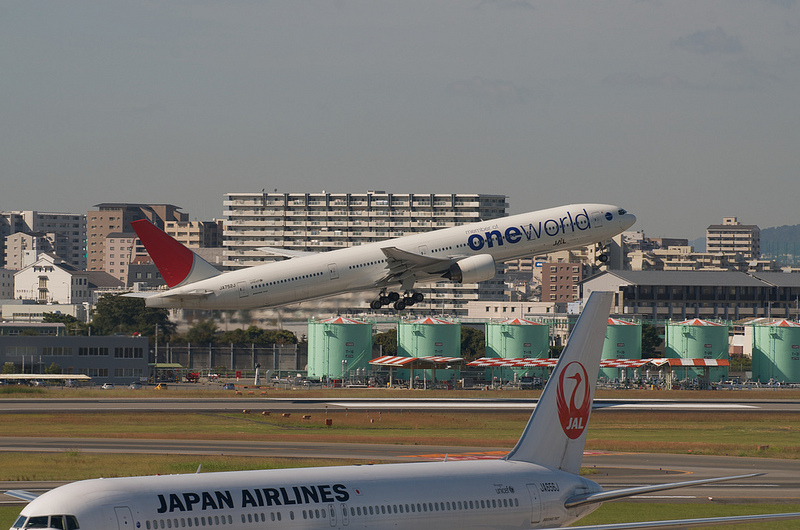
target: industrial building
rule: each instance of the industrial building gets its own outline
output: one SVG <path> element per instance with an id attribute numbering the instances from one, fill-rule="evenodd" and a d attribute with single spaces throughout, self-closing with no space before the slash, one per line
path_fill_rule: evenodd
<path id="1" fill-rule="evenodd" d="M 585 301 L 592 291 L 611 291 L 615 293 L 612 313 L 641 319 L 660 320 L 685 320 L 691 318 L 734 320 L 761 318 L 782 318 L 797 319 L 800 314 L 800 274 L 765 272 L 752 273 L 734 272 L 709 272 L 627 271 L 615 270 L 601 273 L 583 282 L 583 296 Z"/>
<path id="2" fill-rule="evenodd" d="M 106 383 L 125 384 L 149 377 L 148 362 L 150 351 L 147 337 L 115 336 L 63 336 L 63 329 L 59 332 L 56 328 L 63 328 L 63 324 L 40 324 L 44 330 L 56 329 L 55 333 L 37 336 L 0 333 L 0 365 L 13 364 L 15 373 L 28 374 L 42 374 L 52 365 L 56 365 L 62 374 L 80 374 L 90 376 L 94 383 Z M 12 332 L 20 329 L 20 324 L 0 324 L 0 328 L 8 328 Z"/>

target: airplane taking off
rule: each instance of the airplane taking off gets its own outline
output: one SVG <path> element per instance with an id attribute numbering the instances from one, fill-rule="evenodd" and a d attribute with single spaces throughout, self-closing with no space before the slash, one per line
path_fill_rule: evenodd
<path id="1" fill-rule="evenodd" d="M 85 480 L 62 486 L 38 496 L 21 490 L 6 493 L 30 501 L 11 529 L 92 530 L 155 530 L 206 527 L 249 530 L 264 527 L 311 530 L 360 528 L 379 529 L 413 528 L 418 530 L 555 528 L 566 526 L 595 510 L 604 501 L 683 487 L 758 476 L 754 474 L 603 491 L 600 485 L 579 475 L 612 296 L 612 292 L 593 292 L 528 423 L 515 447 L 501 460 L 432 462 L 274 470 L 259 470 Z M 800 518 L 800 513 L 794 513 L 687 520 L 578 527 L 584 530 L 678 528 Z"/>
<path id="2" fill-rule="evenodd" d="M 459 283 L 475 283 L 492 279 L 496 273 L 496 263 L 557 250 L 570 249 L 607 240 L 629 228 L 636 220 L 635 216 L 616 206 L 604 204 L 574 204 L 423 233 L 321 253 L 303 252 L 264 247 L 260 251 L 290 259 L 223 273 L 146 220 L 133 221 L 131 225 L 161 273 L 169 289 L 146 297 L 146 304 L 151 307 L 211 309 L 246 309 L 284 305 L 348 292 L 378 290 L 381 294 L 369 305 L 376 310 L 391 304 L 398 311 L 423 300 L 423 295 L 414 289 L 415 285 L 447 280 Z"/>

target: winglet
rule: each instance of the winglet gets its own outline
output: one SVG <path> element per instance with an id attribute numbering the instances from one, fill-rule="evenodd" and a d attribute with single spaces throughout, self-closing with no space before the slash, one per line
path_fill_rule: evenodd
<path id="1" fill-rule="evenodd" d="M 587 428 L 599 370 L 599 365 L 607 329 L 607 322 L 613 294 L 608 292 L 593 292 L 590 297 L 549 380 L 521 437 L 514 448 L 505 458 L 509 460 L 535 463 L 577 474 L 582 460 Z"/>
<path id="2" fill-rule="evenodd" d="M 170 288 L 219 275 L 220 271 L 189 249 L 147 220 L 131 221 L 131 225 L 152 259 L 167 284 Z"/>

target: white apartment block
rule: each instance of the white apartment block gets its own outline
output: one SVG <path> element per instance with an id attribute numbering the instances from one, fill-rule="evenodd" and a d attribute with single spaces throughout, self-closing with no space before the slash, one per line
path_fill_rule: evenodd
<path id="1" fill-rule="evenodd" d="M 469 194 L 398 194 L 379 191 L 361 193 L 229 193 L 225 195 L 224 265 L 228 268 L 241 268 L 279 259 L 260 251 L 258 247 L 273 247 L 301 251 L 322 252 L 489 219 L 506 216 L 508 206 L 505 195 Z M 501 273 L 492 281 L 465 285 L 443 282 L 430 289 L 420 289 L 426 297 L 425 303 L 413 306 L 415 311 L 433 311 L 465 316 L 467 302 L 483 299 L 495 300 L 503 298 L 504 286 Z"/>
<path id="2" fill-rule="evenodd" d="M 706 239 L 706 253 L 741 254 L 745 260 L 757 260 L 760 256 L 760 228 L 755 225 L 742 225 L 736 217 L 724 217 L 722 225 L 712 225 L 707 228 Z"/>

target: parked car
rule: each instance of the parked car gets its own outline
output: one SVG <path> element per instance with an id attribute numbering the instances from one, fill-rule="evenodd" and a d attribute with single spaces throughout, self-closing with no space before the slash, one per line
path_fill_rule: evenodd
<path id="1" fill-rule="evenodd" d="M 235 385 L 232 383 L 227 383 L 223 384 L 223 390 L 235 390 Z"/>
<path id="2" fill-rule="evenodd" d="M 135 382 L 131 382 L 129 386 L 130 389 L 142 389 L 142 384 L 139 382 L 133 381 Z"/>
<path id="3" fill-rule="evenodd" d="M 105 390 L 112 389 L 114 389 L 114 384 L 112 383 L 104 383 L 101 388 Z"/>

